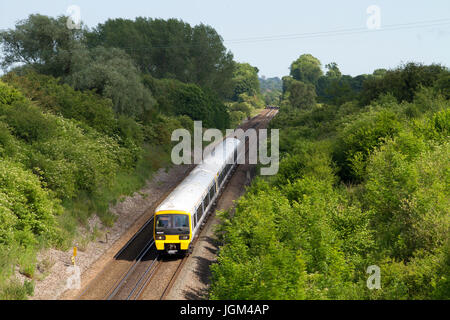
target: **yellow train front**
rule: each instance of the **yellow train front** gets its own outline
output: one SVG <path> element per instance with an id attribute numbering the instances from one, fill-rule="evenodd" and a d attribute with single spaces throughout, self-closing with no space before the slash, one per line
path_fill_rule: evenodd
<path id="1" fill-rule="evenodd" d="M 163 251 L 170 254 L 177 253 L 188 253 L 189 251 L 192 238 L 192 231 L 191 227 L 190 214 L 182 211 L 162 211 L 155 213 L 154 224 L 154 238 L 156 247 L 158 251 Z"/>

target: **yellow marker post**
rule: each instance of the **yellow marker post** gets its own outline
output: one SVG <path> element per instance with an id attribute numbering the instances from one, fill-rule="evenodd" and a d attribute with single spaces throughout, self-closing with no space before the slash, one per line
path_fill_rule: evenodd
<path id="1" fill-rule="evenodd" d="M 77 255 L 77 247 L 73 247 L 73 255 L 71 259 L 74 266 L 75 266 L 75 258 Z"/>

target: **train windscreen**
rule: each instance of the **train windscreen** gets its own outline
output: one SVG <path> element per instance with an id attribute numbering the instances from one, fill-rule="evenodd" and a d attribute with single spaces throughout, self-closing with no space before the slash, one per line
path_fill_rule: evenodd
<path id="1" fill-rule="evenodd" d="M 189 234 L 190 230 L 189 229 L 189 216 L 185 214 L 165 214 L 161 215 L 156 215 L 156 234 L 176 235 L 181 234 Z"/>

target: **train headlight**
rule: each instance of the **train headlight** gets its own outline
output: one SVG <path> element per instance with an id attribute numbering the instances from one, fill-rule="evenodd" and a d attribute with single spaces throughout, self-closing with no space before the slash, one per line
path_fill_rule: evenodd
<path id="1" fill-rule="evenodd" d="M 180 235 L 179 238 L 181 240 L 189 240 L 189 235 Z"/>
<path id="2" fill-rule="evenodd" d="M 156 235 L 156 240 L 165 240 L 166 239 L 165 235 Z"/>

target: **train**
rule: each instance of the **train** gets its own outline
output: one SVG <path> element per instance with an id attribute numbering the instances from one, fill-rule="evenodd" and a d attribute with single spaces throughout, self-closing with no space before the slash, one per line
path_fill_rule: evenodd
<path id="1" fill-rule="evenodd" d="M 193 249 L 193 241 L 198 234 L 201 227 L 224 185 L 227 179 L 231 174 L 237 165 L 237 161 L 243 152 L 242 143 L 239 139 L 233 138 L 226 138 L 213 149 L 168 196 L 156 209 L 154 215 L 154 240 L 157 251 L 166 254 L 175 254 L 188 255 L 192 253 Z"/>

